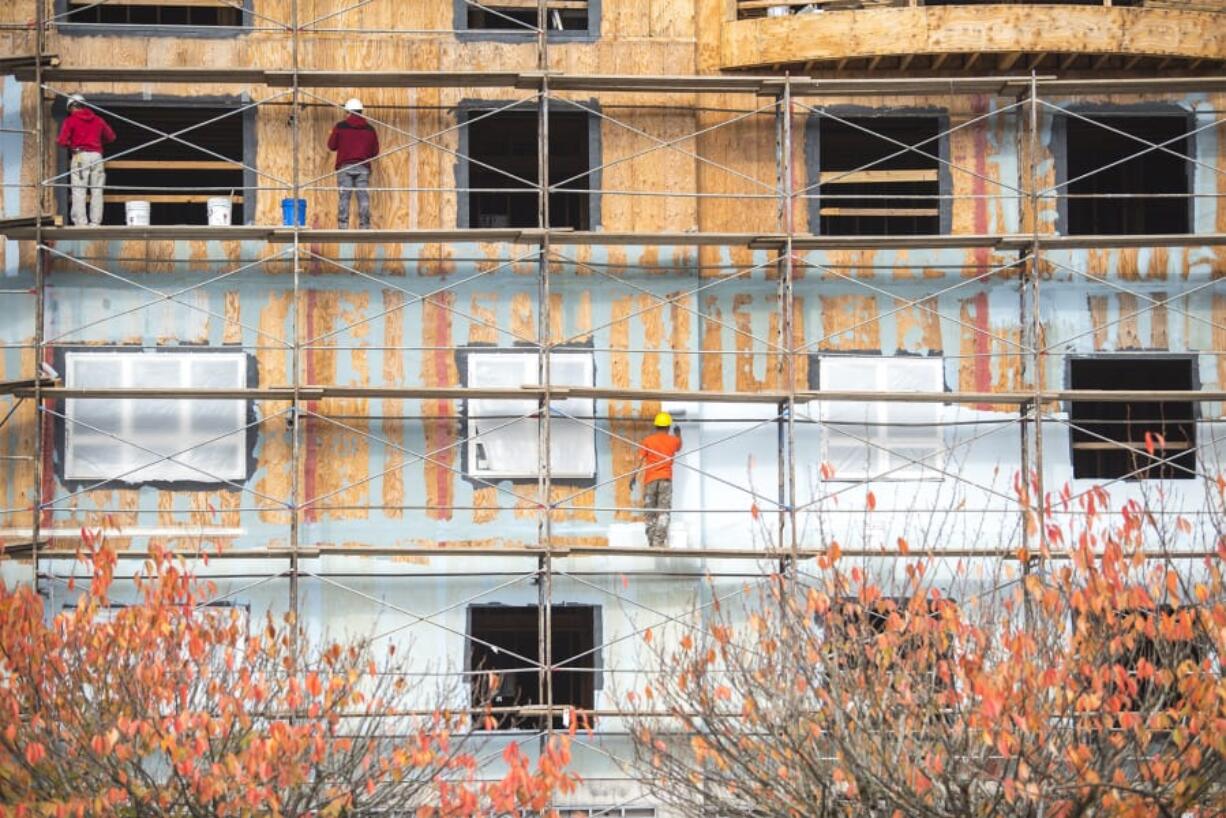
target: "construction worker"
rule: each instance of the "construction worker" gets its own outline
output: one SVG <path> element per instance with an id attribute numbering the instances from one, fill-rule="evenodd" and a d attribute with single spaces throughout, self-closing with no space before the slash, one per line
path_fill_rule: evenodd
<path id="1" fill-rule="evenodd" d="M 82 95 L 74 94 L 68 100 L 69 115 L 62 124 L 57 143 L 71 152 L 70 176 L 71 190 L 71 219 L 75 226 L 100 226 L 103 215 L 103 192 L 105 176 L 102 152 L 103 145 L 113 142 L 117 136 L 105 120 L 88 107 Z M 87 188 L 90 192 L 88 215 L 86 208 Z"/>
<path id="2" fill-rule="evenodd" d="M 655 431 L 641 442 L 635 477 L 631 478 L 631 489 L 633 493 L 638 473 L 643 473 L 644 493 L 643 506 L 646 513 L 646 531 L 649 545 L 654 548 L 668 547 L 669 515 L 672 503 L 673 460 L 683 446 L 679 427 L 673 427 L 671 414 L 662 411 L 656 414 L 654 421 Z"/>
<path id="3" fill-rule="evenodd" d="M 357 194 L 359 229 L 371 228 L 371 220 L 368 189 L 371 170 L 371 161 L 376 158 L 380 150 L 378 135 L 363 116 L 364 106 L 358 98 L 351 98 L 343 105 L 349 115 L 333 127 L 326 146 L 336 153 L 336 164 L 339 197 L 338 208 L 338 228 L 349 229 L 350 203 L 355 189 Z"/>

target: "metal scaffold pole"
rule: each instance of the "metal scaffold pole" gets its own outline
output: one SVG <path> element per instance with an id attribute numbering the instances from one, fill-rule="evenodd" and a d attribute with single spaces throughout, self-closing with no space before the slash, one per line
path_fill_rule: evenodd
<path id="1" fill-rule="evenodd" d="M 300 165 L 301 115 L 299 79 L 300 61 L 299 0 L 291 0 L 292 106 L 291 111 L 292 163 L 292 263 L 293 301 L 291 383 L 293 393 L 289 418 L 291 423 L 290 490 L 290 540 L 289 591 L 290 612 L 293 619 L 293 640 L 295 660 L 299 658 L 300 607 L 301 511 L 304 501 L 299 473 L 303 428 L 306 419 L 302 409 L 302 330 L 304 323 L 301 293 L 301 249 L 299 207 L 301 196 L 301 170 Z"/>
<path id="2" fill-rule="evenodd" d="M 44 221 L 48 216 L 46 182 L 47 177 L 46 105 L 43 98 L 43 65 L 46 46 L 45 8 L 47 0 L 35 0 L 36 9 L 35 32 L 34 104 L 36 109 L 35 126 L 35 147 L 38 157 L 39 182 L 35 192 L 36 207 L 35 234 L 35 302 L 33 363 L 34 389 L 33 393 L 35 433 L 34 437 L 33 490 L 30 494 L 35 499 L 31 506 L 31 551 L 35 574 L 35 587 L 37 591 L 40 542 L 42 536 L 42 519 L 45 499 L 43 488 L 48 426 L 44 413 L 44 405 L 42 367 L 44 360 L 45 322 L 45 285 L 48 261 L 43 239 Z"/>

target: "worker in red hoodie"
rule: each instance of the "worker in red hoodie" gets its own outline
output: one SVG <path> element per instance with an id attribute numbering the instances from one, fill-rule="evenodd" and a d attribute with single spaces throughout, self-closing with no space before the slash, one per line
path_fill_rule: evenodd
<path id="1" fill-rule="evenodd" d="M 70 178 L 71 184 L 71 215 L 74 226 L 97 226 L 101 224 L 103 212 L 103 191 L 105 176 L 102 152 L 103 145 L 113 142 L 117 136 L 106 121 L 87 106 L 83 97 L 76 93 L 69 98 L 68 105 L 69 115 L 63 123 L 57 142 L 71 152 Z M 88 216 L 86 209 L 86 189 L 90 192 Z"/>
<path id="2" fill-rule="evenodd" d="M 359 229 L 370 229 L 371 221 L 368 188 L 372 161 L 380 152 L 378 136 L 362 114 L 363 106 L 360 100 L 351 97 L 344 105 L 349 116 L 334 126 L 327 142 L 328 149 L 335 152 L 339 194 L 338 213 L 338 225 L 340 229 L 349 229 L 350 202 L 355 189 L 358 202 Z"/>

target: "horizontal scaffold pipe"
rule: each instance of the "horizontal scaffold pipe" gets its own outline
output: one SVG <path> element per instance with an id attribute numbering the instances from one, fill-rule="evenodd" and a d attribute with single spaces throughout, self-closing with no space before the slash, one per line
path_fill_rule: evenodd
<path id="1" fill-rule="evenodd" d="M 797 559 L 804 560 L 828 557 L 831 553 L 824 549 L 781 549 L 634 547 L 593 546 L 521 547 L 488 548 L 448 545 L 405 547 L 385 547 L 356 544 L 351 546 L 303 547 L 297 550 L 282 548 L 173 549 L 162 552 L 177 558 L 224 559 L 312 559 L 343 556 L 376 557 L 428 556 L 433 557 L 513 557 L 536 558 L 545 553 L 556 558 L 602 557 L 687 558 L 773 561 Z M 918 549 L 901 550 L 896 548 L 864 549 L 840 548 L 840 559 L 891 558 L 906 557 L 913 560 L 948 558 L 954 559 L 983 558 L 1017 560 L 1023 556 L 1018 548 Z M 1203 559 L 1217 556 L 1216 550 L 1196 549 L 1138 551 L 1144 559 Z M 82 556 L 78 550 L 39 548 L 39 560 L 76 560 Z M 123 560 L 148 558 L 150 552 L 137 549 L 115 551 L 116 558 Z M 1044 559 L 1062 560 L 1072 558 L 1074 554 L 1053 550 Z M 1035 553 L 1027 553 L 1027 559 L 1037 558 Z"/>
<path id="2" fill-rule="evenodd" d="M 970 404 L 1029 404 L 1037 399 L 1044 402 L 1079 401 L 1126 403 L 1141 401 L 1178 402 L 1226 402 L 1226 391 L 1166 390 L 1094 390 L 965 392 L 798 390 L 794 392 L 771 390 L 755 392 L 645 389 L 627 388 L 525 385 L 520 387 L 410 386 L 337 386 L 305 385 L 296 389 L 286 386 L 259 388 L 212 389 L 179 387 L 155 388 L 101 387 L 48 387 L 40 390 L 43 399 L 137 399 L 256 400 L 282 401 L 339 398 L 433 399 L 541 399 L 547 395 L 552 400 L 597 399 L 707 403 L 748 403 L 783 404 L 791 400 L 801 403 L 817 401 Z M 19 388 L 12 392 L 19 397 L 35 397 L 33 388 Z"/>
<path id="3" fill-rule="evenodd" d="M 253 84 L 282 87 L 348 88 L 445 87 L 498 87 L 534 90 L 685 93 L 747 93 L 776 96 L 787 86 L 795 97 L 831 97 L 881 95 L 923 95 L 994 94 L 1002 96 L 1024 96 L 1035 86 L 1050 96 L 1110 93 L 1185 92 L 1210 92 L 1226 90 L 1226 78 L 1220 75 L 1166 78 L 1060 80 L 1053 76 L 978 76 L 935 78 L 852 78 L 822 79 L 743 74 L 659 75 L 570 74 L 563 72 L 527 71 L 341 71 L 232 68 L 121 67 L 113 66 L 71 67 L 43 67 L 43 82 L 108 83 L 116 82 L 171 83 L 195 82 Z M 32 82 L 36 73 L 31 61 L 11 63 L 7 68 L 19 81 Z"/>
<path id="4" fill-rule="evenodd" d="M 1037 245 L 1040 249 L 1101 249 L 1147 247 L 1202 247 L 1226 245 L 1226 233 L 1107 235 L 960 234 L 833 236 L 776 233 L 575 231 L 568 229 L 500 229 L 336 230 L 298 229 L 256 225 L 240 226 L 140 226 L 108 225 L 97 227 L 42 227 L 41 236 L 44 241 L 94 241 L 99 239 L 144 240 L 256 240 L 286 244 L 357 244 L 404 243 L 408 244 L 477 243 L 542 244 L 547 237 L 550 244 L 562 246 L 598 245 L 669 246 L 738 246 L 782 252 L 790 242 L 795 251 L 861 249 L 951 249 L 987 247 L 1002 252 L 1024 252 Z M 18 241 L 35 240 L 39 232 L 25 224 L 2 231 L 7 238 Z"/>

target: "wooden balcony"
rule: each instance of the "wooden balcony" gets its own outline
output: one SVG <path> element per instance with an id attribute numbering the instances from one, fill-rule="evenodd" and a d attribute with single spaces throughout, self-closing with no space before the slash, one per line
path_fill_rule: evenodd
<path id="1" fill-rule="evenodd" d="M 1206 70 L 1226 63 L 1226 0 L 1155 1 L 1131 0 L 1130 4 L 1053 2 L 1049 4 L 952 2 L 919 4 L 920 0 L 737 0 L 729 5 L 729 17 L 722 34 L 721 61 L 723 69 L 790 68 L 811 72 L 845 70 L 896 73 L 900 71 L 951 72 L 1110 70 Z"/>

